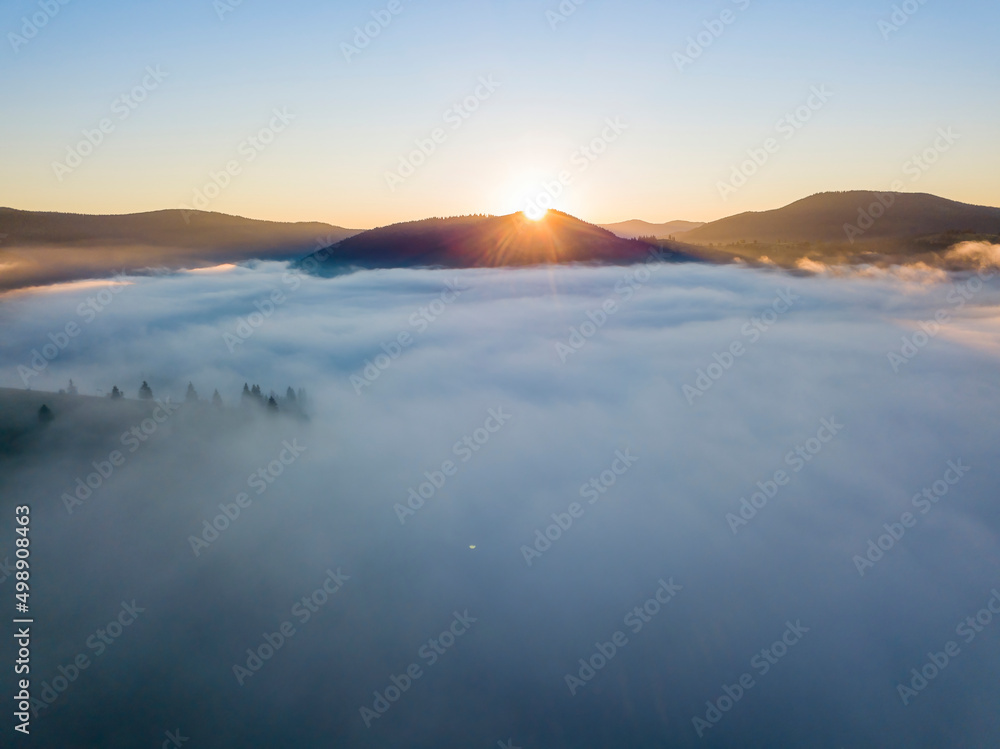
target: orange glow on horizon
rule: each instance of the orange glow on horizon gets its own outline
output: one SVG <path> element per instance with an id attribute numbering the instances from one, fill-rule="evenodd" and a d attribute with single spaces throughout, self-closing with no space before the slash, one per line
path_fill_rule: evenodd
<path id="1" fill-rule="evenodd" d="M 232 263 L 227 263 L 208 267 L 204 267 L 187 269 L 182 272 L 202 274 L 224 273 L 237 268 L 238 266 Z"/>
<path id="2" fill-rule="evenodd" d="M 130 286 L 134 282 L 118 280 L 97 278 L 73 281 L 60 282 L 42 285 L 29 286 L 10 290 L 2 293 L 11 296 L 30 294 L 55 294 L 72 292 L 97 288 L 106 288 L 112 286 Z"/>

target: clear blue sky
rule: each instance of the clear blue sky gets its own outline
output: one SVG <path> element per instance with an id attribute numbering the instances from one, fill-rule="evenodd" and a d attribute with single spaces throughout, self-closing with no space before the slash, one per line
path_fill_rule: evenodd
<path id="1" fill-rule="evenodd" d="M 704 219 L 775 207 L 818 191 L 860 188 L 887 189 L 897 179 L 904 188 L 971 202 L 1000 205 L 1000 50 L 996 42 L 1000 11 L 994 3 L 928 0 L 887 40 L 877 24 L 891 17 L 894 3 L 881 0 L 658 2 L 587 0 L 554 29 L 545 13 L 559 9 L 559 2 L 401 0 L 394 16 L 382 0 L 354 3 L 246 0 L 219 18 L 220 0 L 101 2 L 71 0 L 49 19 L 38 1 L 14 0 L 0 10 L 0 83 L 5 107 L 0 126 L 0 205 L 37 210 L 118 213 L 191 205 L 196 191 L 234 160 L 239 171 L 206 205 L 211 210 L 279 220 L 321 220 L 355 229 L 432 215 L 517 211 L 564 170 L 571 176 L 553 204 L 590 221 Z M 754 175 L 723 199 L 719 183 L 771 136 L 779 145 Z M 727 10 L 732 20 L 692 64 L 679 70 L 673 55 Z M 775 128 L 780 118 L 806 103 L 814 85 L 834 93 L 790 139 Z M 106 117 L 113 126 L 98 147 L 69 172 L 52 166 Z M 340 46 L 382 10 L 393 19 L 349 64 Z M 442 128 L 433 153 L 400 182 L 386 178 L 434 128 Z M 167 73 L 124 120 L 111 102 L 149 79 L 147 66 Z M 912 155 L 934 147 L 939 127 L 961 135 L 926 171 L 907 164 Z M 576 153 L 607 130 L 607 117 L 628 126 L 593 162 Z M 273 123 L 272 110 L 286 108 L 295 118 L 258 150 L 245 139 Z M 448 113 L 451 105 L 475 94 L 484 98 L 467 120 Z M 26 44 L 11 37 L 35 14 L 48 20 Z M 500 84 L 492 93 L 476 82 L 482 75 Z"/>

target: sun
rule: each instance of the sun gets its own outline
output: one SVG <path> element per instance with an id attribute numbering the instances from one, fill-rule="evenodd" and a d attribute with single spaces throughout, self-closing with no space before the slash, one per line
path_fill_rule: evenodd
<path id="1" fill-rule="evenodd" d="M 495 185 L 495 195 L 497 203 L 502 207 L 500 211 L 502 215 L 518 213 L 534 223 L 546 218 L 549 209 L 555 208 L 553 198 L 545 189 L 546 180 L 551 178 L 549 172 L 539 167 L 514 164 L 510 169 L 506 177 Z"/>

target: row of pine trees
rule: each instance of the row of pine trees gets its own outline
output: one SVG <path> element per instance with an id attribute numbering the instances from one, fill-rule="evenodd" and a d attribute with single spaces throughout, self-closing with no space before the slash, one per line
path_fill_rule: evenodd
<path id="1" fill-rule="evenodd" d="M 289 385 L 283 399 L 273 390 L 265 397 L 260 385 L 245 383 L 242 392 L 240 403 L 243 407 L 257 405 L 274 412 L 285 410 L 302 413 L 307 396 L 303 387 L 296 391 Z M 147 381 L 143 381 L 138 391 L 138 399 L 143 400 L 154 400 L 154 393 Z M 197 403 L 202 401 L 193 383 L 189 381 L 185 397 L 186 403 Z M 210 402 L 217 408 L 222 408 L 224 403 L 219 391 L 215 388 Z M 112 400 L 124 399 L 124 391 L 114 384 L 109 396 Z M 73 395 L 78 395 L 78 388 L 70 378 L 67 388 L 59 392 Z"/>
<path id="2" fill-rule="evenodd" d="M 241 397 L 241 405 L 245 406 L 255 403 L 275 412 L 279 411 L 278 396 L 273 390 L 266 400 L 259 385 L 255 384 L 252 388 L 245 382 Z M 284 400 L 286 408 L 298 412 L 302 411 L 306 398 L 305 390 L 301 387 L 297 393 L 290 385 L 286 391 Z M 194 399 L 198 399 L 193 387 L 189 382 L 187 400 L 191 401 L 194 392 Z M 218 395 L 217 389 L 213 398 L 213 403 Z"/>

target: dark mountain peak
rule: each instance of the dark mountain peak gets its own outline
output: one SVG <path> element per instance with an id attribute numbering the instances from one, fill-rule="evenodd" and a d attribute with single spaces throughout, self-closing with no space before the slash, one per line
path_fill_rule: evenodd
<path id="1" fill-rule="evenodd" d="M 818 193 L 796 201 L 781 208 L 759 212 L 746 212 L 715 221 L 686 233 L 684 241 L 702 244 L 746 241 L 773 242 L 845 242 L 855 240 L 904 239 L 956 231 L 990 234 L 1000 234 L 1000 208 L 970 205 L 924 193 L 910 193 L 856 190 L 852 191 Z M 848 231 L 851 226 L 861 231 Z"/>
<path id="2" fill-rule="evenodd" d="M 695 222 L 680 220 L 671 221 L 663 223 L 653 223 L 637 219 L 599 225 L 620 237 L 628 239 L 633 238 L 650 237 L 663 238 L 680 235 L 704 225 L 703 222 Z"/>
<path id="3" fill-rule="evenodd" d="M 169 209 L 128 214 L 94 215 L 67 213 L 26 211 L 0 206 L 0 232 L 6 233 L 6 246 L 64 243 L 79 245 L 117 243 L 131 243 L 156 246 L 209 247 L 213 248 L 239 246 L 249 239 L 256 243 L 299 242 L 306 237 L 333 236 L 338 240 L 357 232 L 318 222 L 277 222 L 254 219 L 208 211 Z"/>
<path id="4" fill-rule="evenodd" d="M 119 270 L 140 271 L 147 268 L 193 268 L 258 259 L 289 260 L 338 241 L 357 232 L 318 222 L 288 223 L 255 220 L 213 212 L 173 209 L 122 215 L 89 215 L 0 208 L 0 265 L 7 267 L 0 281 L 0 291 L 26 286 L 108 276 Z"/>
<path id="5" fill-rule="evenodd" d="M 336 272 L 344 268 L 429 267 L 461 268 L 519 266 L 581 262 L 625 264 L 641 260 L 650 250 L 650 246 L 640 241 L 622 239 L 607 230 L 558 211 L 550 211 L 541 220 L 535 221 L 520 213 L 499 216 L 479 215 L 427 219 L 391 225 L 358 234 L 314 255 L 327 271 Z"/>

